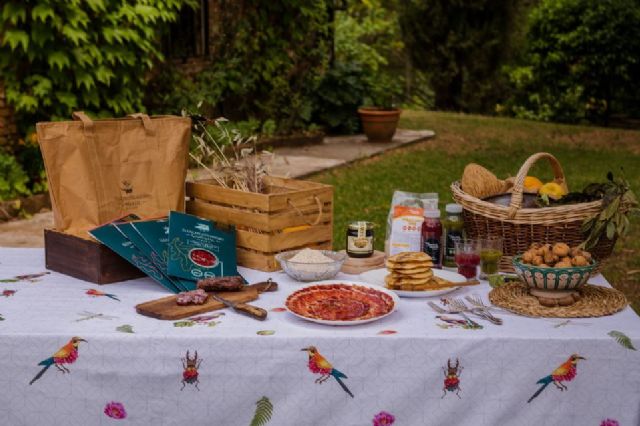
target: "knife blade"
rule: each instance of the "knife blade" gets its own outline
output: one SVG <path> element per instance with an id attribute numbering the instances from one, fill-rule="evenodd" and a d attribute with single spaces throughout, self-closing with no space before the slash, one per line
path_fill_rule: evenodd
<path id="1" fill-rule="evenodd" d="M 216 300 L 233 309 L 237 312 L 241 314 L 246 315 L 258 320 L 262 321 L 267 318 L 268 313 L 265 309 L 245 303 L 238 303 L 232 302 L 219 296 L 215 294 L 211 294 L 211 297 Z"/>

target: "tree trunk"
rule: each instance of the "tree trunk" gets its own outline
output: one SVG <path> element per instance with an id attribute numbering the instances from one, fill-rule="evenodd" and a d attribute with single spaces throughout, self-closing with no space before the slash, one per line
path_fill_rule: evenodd
<path id="1" fill-rule="evenodd" d="M 459 111 L 461 109 L 460 100 L 462 92 L 462 74 L 458 73 L 446 82 L 432 82 L 435 95 L 435 108 L 441 110 Z"/>

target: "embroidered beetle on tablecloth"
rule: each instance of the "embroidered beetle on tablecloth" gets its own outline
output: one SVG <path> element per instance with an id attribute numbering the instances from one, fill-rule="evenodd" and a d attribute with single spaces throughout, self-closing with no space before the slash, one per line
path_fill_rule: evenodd
<path id="1" fill-rule="evenodd" d="M 451 359 L 448 359 L 447 364 L 447 368 L 443 367 L 443 370 L 445 378 L 444 381 L 443 394 L 442 399 L 446 396 L 447 391 L 451 392 L 455 392 L 457 396 L 461 399 L 459 394 L 461 390 L 460 385 L 459 387 L 460 379 L 459 381 L 460 374 L 463 369 L 463 367 L 459 365 L 459 360 L 460 359 L 456 358 L 456 363 L 453 368 L 451 364 Z"/>
<path id="2" fill-rule="evenodd" d="M 182 386 L 181 390 L 184 389 L 186 384 L 194 384 L 197 390 L 199 391 L 198 384 L 199 382 L 198 377 L 199 375 L 198 370 L 203 359 L 198 359 L 198 354 L 196 350 L 193 358 L 190 358 L 189 350 L 187 350 L 185 358 L 182 358 L 183 370 Z"/>

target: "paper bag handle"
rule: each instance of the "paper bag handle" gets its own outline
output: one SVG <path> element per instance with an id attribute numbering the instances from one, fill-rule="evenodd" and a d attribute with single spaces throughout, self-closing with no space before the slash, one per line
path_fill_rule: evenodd
<path id="1" fill-rule="evenodd" d="M 141 113 L 135 113 L 131 114 L 128 114 L 127 117 L 136 118 L 134 119 L 139 119 L 142 121 L 144 129 L 148 136 L 155 136 L 155 130 L 151 119 L 147 114 Z"/>
<path id="2" fill-rule="evenodd" d="M 103 223 L 110 219 L 105 218 L 104 213 L 106 196 L 103 183 L 104 181 L 98 157 L 95 139 L 94 128 L 94 121 L 82 111 L 76 111 L 72 113 L 72 119 L 81 121 L 83 126 L 83 131 L 88 150 L 91 167 L 95 174 L 93 179 L 95 192 L 97 198 L 98 208 L 98 215 L 99 223 Z"/>

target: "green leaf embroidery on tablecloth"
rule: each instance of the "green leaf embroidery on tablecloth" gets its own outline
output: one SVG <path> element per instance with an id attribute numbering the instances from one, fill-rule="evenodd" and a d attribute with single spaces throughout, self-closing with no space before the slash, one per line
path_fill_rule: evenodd
<path id="1" fill-rule="evenodd" d="M 116 331 L 122 332 L 125 333 L 134 333 L 133 326 L 132 326 L 128 324 L 126 324 L 116 327 Z"/>
<path id="2" fill-rule="evenodd" d="M 608 333 L 608 335 L 616 340 L 616 342 L 622 346 L 627 349 L 636 351 L 637 350 L 634 346 L 630 338 L 625 334 L 619 331 L 613 330 Z"/>
<path id="3" fill-rule="evenodd" d="M 274 335 L 275 334 L 275 330 L 260 330 L 255 334 L 259 335 L 264 336 Z"/>
<path id="4" fill-rule="evenodd" d="M 265 396 L 264 396 L 256 402 L 256 409 L 252 420 L 249 426 L 263 426 L 267 424 L 271 419 L 273 412 L 273 406 L 270 400 Z"/>

